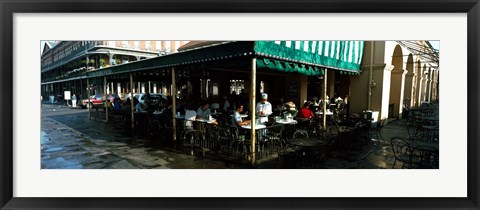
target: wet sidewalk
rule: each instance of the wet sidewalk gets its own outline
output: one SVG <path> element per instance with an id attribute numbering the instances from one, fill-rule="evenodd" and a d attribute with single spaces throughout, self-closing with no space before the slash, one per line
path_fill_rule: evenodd
<path id="1" fill-rule="evenodd" d="M 42 169 L 162 169 L 166 168 L 181 169 L 235 169 L 250 168 L 246 163 L 223 158 L 215 154 L 208 154 L 204 156 L 200 154 L 192 155 L 182 150 L 163 144 L 161 137 L 155 138 L 139 138 L 131 137 L 124 132 L 116 129 L 110 124 L 95 120 L 89 119 L 89 113 L 87 109 L 77 109 L 51 104 L 42 104 L 41 129 L 41 136 L 42 150 L 41 165 Z M 394 120 L 384 126 L 381 132 L 383 140 L 372 139 L 345 150 L 339 149 L 330 152 L 327 160 L 317 163 L 312 163 L 303 168 L 350 169 L 376 169 L 391 168 L 394 160 L 389 141 L 393 136 L 408 137 L 405 120 Z M 278 157 L 274 155 L 258 162 L 256 168 L 282 168 L 282 164 L 278 164 Z M 399 168 L 401 164 L 397 164 L 395 168 Z"/>

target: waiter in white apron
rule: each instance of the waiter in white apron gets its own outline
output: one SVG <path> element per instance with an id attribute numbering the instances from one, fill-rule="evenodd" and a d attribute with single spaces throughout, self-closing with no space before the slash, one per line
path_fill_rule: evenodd
<path id="1" fill-rule="evenodd" d="M 268 102 L 268 94 L 266 93 L 262 93 L 262 100 L 256 104 L 256 113 L 259 119 L 260 123 L 264 123 L 268 121 L 268 116 L 272 114 L 272 107 L 271 103 Z M 260 141 L 263 142 L 265 138 L 267 130 L 266 129 L 262 129 L 260 132 Z"/>
<path id="2" fill-rule="evenodd" d="M 272 107 L 271 103 L 268 102 L 268 94 L 266 93 L 262 93 L 262 100 L 256 104 L 256 113 L 259 118 L 261 124 L 268 121 L 268 116 L 272 114 Z"/>

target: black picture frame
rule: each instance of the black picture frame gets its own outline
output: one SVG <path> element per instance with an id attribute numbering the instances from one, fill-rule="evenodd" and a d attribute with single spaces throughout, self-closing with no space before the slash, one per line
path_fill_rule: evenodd
<path id="1" fill-rule="evenodd" d="M 1 20 L 0 47 L 2 51 L 0 59 L 1 69 L 1 85 L 2 101 L 1 105 L 0 148 L 1 161 L 0 168 L 0 209 L 167 209 L 271 209 L 275 208 L 290 209 L 446 209 L 479 209 L 479 184 L 478 163 L 479 157 L 478 128 L 479 62 L 479 16 L 480 6 L 478 0 L 429 0 L 407 1 L 387 0 L 383 1 L 367 0 L 341 0 L 337 1 L 319 0 L 305 0 L 301 1 L 287 0 L 259 0 L 255 1 L 239 0 L 228 1 L 212 0 L 180 0 L 176 1 L 166 0 L 145 0 L 141 1 L 129 0 L 74 1 L 42 0 L 0 0 Z M 21 198 L 13 197 L 13 136 L 13 91 L 13 14 L 18 13 L 85 13 L 115 13 L 120 12 L 143 13 L 176 13 L 225 12 L 229 13 L 266 12 L 279 12 L 348 13 L 467 13 L 468 30 L 468 123 L 468 196 L 464 198 L 39 198 Z M 447 72 L 453 69 L 442 69 Z"/>

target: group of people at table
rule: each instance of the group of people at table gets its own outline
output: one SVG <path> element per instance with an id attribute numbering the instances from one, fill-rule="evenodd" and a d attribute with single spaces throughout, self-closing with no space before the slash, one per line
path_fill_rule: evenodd
<path id="1" fill-rule="evenodd" d="M 201 105 L 196 111 L 190 110 L 185 110 L 185 116 L 180 116 L 180 112 L 177 112 L 177 119 L 181 119 L 198 121 L 205 120 L 210 124 L 218 125 L 218 122 L 211 116 L 222 114 L 222 112 L 228 114 L 227 108 L 223 107 L 217 110 L 221 111 L 218 113 L 212 113 L 209 103 L 205 100 Z M 306 101 L 303 106 L 299 111 L 293 102 L 288 102 L 283 104 L 284 108 L 284 119 L 276 118 L 276 121 L 282 121 L 290 123 L 294 123 L 296 121 L 292 119 L 295 117 L 299 119 L 311 119 L 315 117 L 314 109 L 310 106 L 314 103 Z M 257 103 L 255 109 L 255 113 L 257 117 L 257 124 L 262 124 L 269 121 L 268 119 L 273 113 L 273 108 L 272 104 L 268 100 L 268 93 L 262 93 L 261 97 L 261 101 Z M 251 124 L 251 120 L 246 118 L 246 114 L 241 114 L 245 112 L 243 104 L 239 103 L 235 103 L 233 107 L 233 113 L 230 111 L 231 121 L 225 123 L 237 127 L 246 127 Z M 192 117 L 192 113 L 194 113 Z"/>

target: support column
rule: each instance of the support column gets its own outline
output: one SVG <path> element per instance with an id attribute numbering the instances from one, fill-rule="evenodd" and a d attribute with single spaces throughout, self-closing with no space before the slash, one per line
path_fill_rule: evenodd
<path id="1" fill-rule="evenodd" d="M 92 107 L 90 104 L 90 94 L 91 88 L 89 83 L 89 79 L 87 79 L 87 94 L 88 102 L 87 106 L 89 110 L 89 115 L 89 119 L 91 119 L 91 110 L 90 110 Z"/>
<path id="2" fill-rule="evenodd" d="M 421 98 L 422 100 L 420 101 L 427 101 L 427 93 L 428 81 L 429 81 L 425 74 L 422 80 L 422 88 L 421 93 L 422 91 Z"/>
<path id="3" fill-rule="evenodd" d="M 108 54 L 109 58 L 109 59 L 108 63 L 109 61 L 108 65 L 111 66 L 113 65 L 111 64 L 116 64 L 116 62 L 113 57 L 114 57 L 114 54 Z"/>
<path id="4" fill-rule="evenodd" d="M 119 81 L 117 84 L 117 94 L 120 94 L 118 95 L 122 94 L 121 84 Z"/>
<path id="5" fill-rule="evenodd" d="M 250 105 L 251 125 L 251 154 L 251 162 L 252 166 L 255 165 L 255 155 L 256 133 L 254 127 L 255 129 L 256 114 L 255 116 L 256 111 L 255 110 L 256 106 L 255 102 L 256 96 L 256 59 L 254 56 L 251 61 L 251 76 L 250 101 Z"/>
<path id="6" fill-rule="evenodd" d="M 327 94 L 329 97 L 331 99 L 335 97 L 335 70 L 330 70 L 328 77 L 329 77 L 327 83 L 328 81 L 327 92 L 328 90 Z"/>
<path id="7" fill-rule="evenodd" d="M 426 89 L 426 82 L 427 80 L 425 72 L 426 72 L 426 67 L 425 64 L 423 68 L 421 68 L 421 73 L 422 77 L 420 83 L 421 81 L 421 87 L 419 91 L 420 91 L 419 95 L 420 97 L 419 106 L 420 106 L 422 101 L 425 101 Z"/>
<path id="8" fill-rule="evenodd" d="M 409 107 L 412 107 L 414 103 L 414 94 L 413 90 L 414 80 L 414 73 L 410 71 L 409 70 L 405 76 L 404 96 L 404 100 L 408 98 L 409 102 Z"/>
<path id="9" fill-rule="evenodd" d="M 388 116 L 391 117 L 396 117 L 400 118 L 402 117 L 403 107 L 404 89 L 405 85 L 405 76 L 408 70 L 396 69 L 391 72 L 391 80 L 390 91 L 389 104 L 393 104 L 393 113 L 392 111 L 393 116 Z"/>
<path id="10" fill-rule="evenodd" d="M 303 75 L 300 75 L 300 92 L 299 105 L 298 103 L 299 110 L 302 106 L 303 108 L 304 101 L 306 101 L 308 96 L 307 94 L 308 84 L 308 77 Z"/>
<path id="11" fill-rule="evenodd" d="M 326 99 L 327 93 L 327 79 L 328 71 L 326 68 L 324 71 L 323 87 L 323 105 L 322 109 L 323 115 L 322 126 L 325 131 L 326 127 L 326 110 L 327 110 L 326 106 L 327 102 L 326 104 L 327 97 Z"/>
<path id="12" fill-rule="evenodd" d="M 172 136 L 174 142 L 176 142 L 176 117 L 175 119 L 176 114 L 176 81 L 175 68 L 172 68 L 172 89 L 175 90 L 175 91 L 172 91 L 172 116 L 175 116 L 171 119 L 173 120 L 172 123 L 173 127 Z"/>
<path id="13" fill-rule="evenodd" d="M 430 68 L 429 67 L 427 78 L 428 78 L 427 85 L 427 89 L 426 93 L 427 91 L 426 100 L 430 102 L 431 102 L 432 85 L 432 80 L 433 70 Z"/>
<path id="14" fill-rule="evenodd" d="M 133 73 L 130 73 L 130 92 L 131 108 L 131 125 L 132 131 L 133 133 L 134 125 L 134 106 L 133 89 Z"/>
<path id="15" fill-rule="evenodd" d="M 373 80 L 375 84 L 372 88 L 372 105 L 371 109 L 374 111 L 379 111 L 379 117 L 378 121 L 389 118 L 388 113 L 390 94 L 391 79 L 392 69 L 395 67 L 391 65 L 384 65 L 383 68 L 374 68 L 374 72 Z"/>
<path id="16" fill-rule="evenodd" d="M 206 79 L 203 79 L 202 77 L 201 82 L 201 97 L 202 99 L 206 99 L 207 97 L 206 90 L 207 92 L 206 87 Z"/>
<path id="17" fill-rule="evenodd" d="M 418 66 L 416 75 L 417 75 L 416 81 L 416 85 L 415 96 L 416 96 L 415 101 L 415 106 L 418 107 L 419 107 L 422 100 L 422 89 L 423 89 L 422 85 L 423 75 L 421 66 Z M 419 62 L 418 65 L 420 65 Z"/>
<path id="18" fill-rule="evenodd" d="M 109 107 L 106 105 L 108 105 L 110 101 L 109 100 L 107 89 L 108 85 L 107 80 L 105 75 L 104 77 L 104 91 L 106 95 L 105 107 L 106 115 L 106 122 L 109 122 Z"/>

